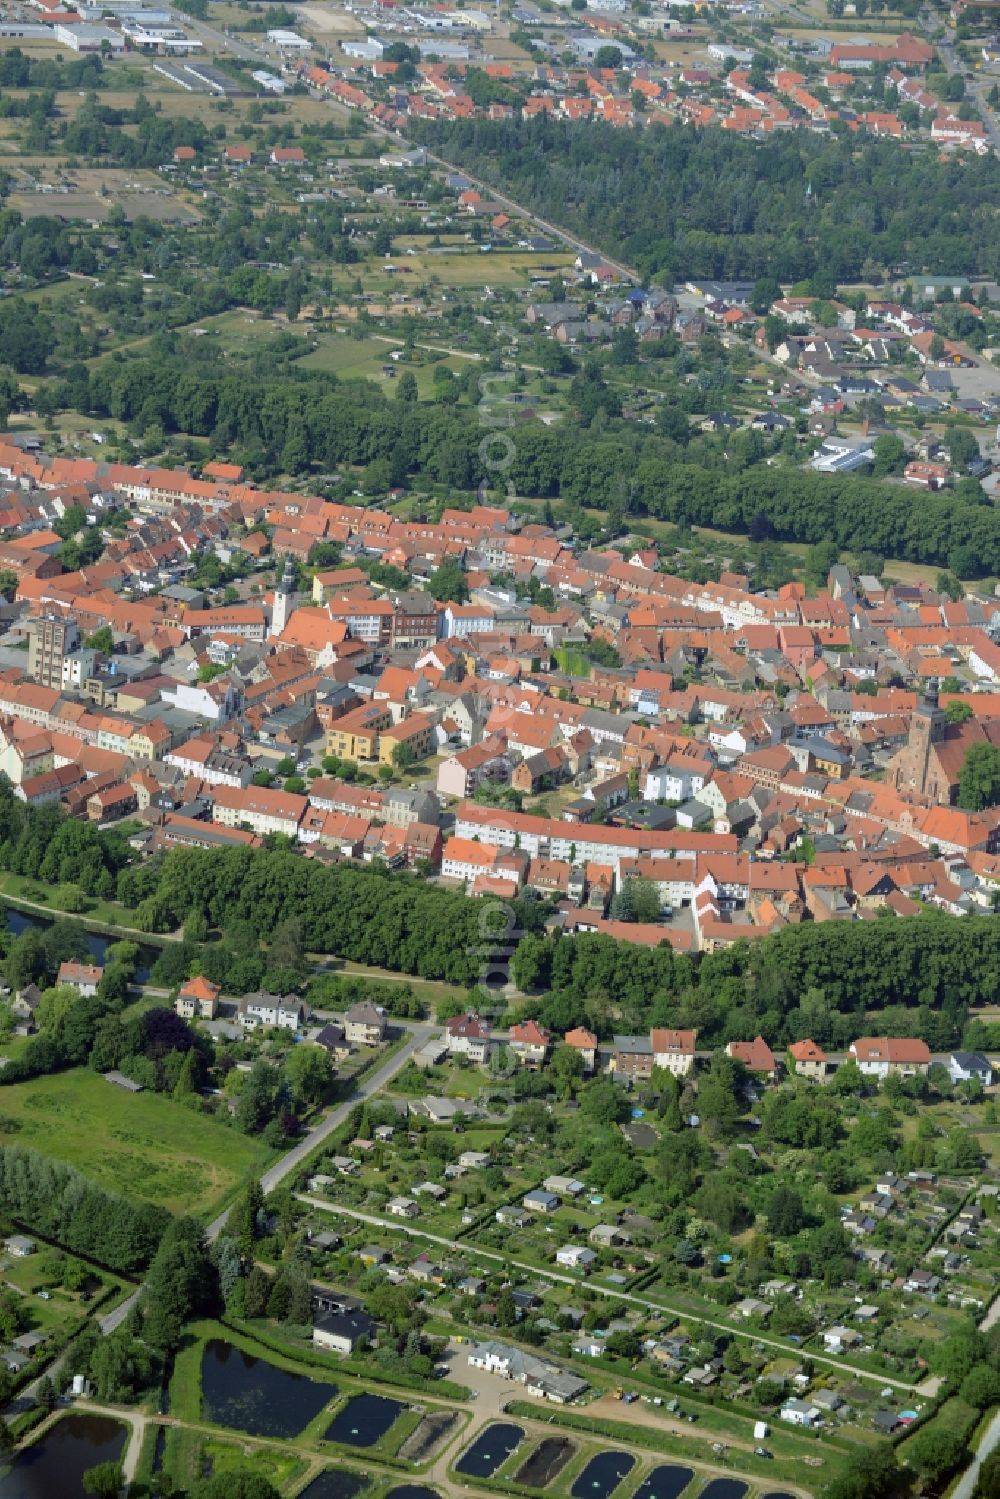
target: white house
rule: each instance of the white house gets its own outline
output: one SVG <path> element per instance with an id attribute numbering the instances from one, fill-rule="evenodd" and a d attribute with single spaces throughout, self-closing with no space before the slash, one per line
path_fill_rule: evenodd
<path id="1" fill-rule="evenodd" d="M 780 1409 L 780 1418 L 788 1423 L 804 1427 L 812 1427 L 819 1418 L 820 1412 L 816 1406 L 791 1397 Z"/>
<path id="2" fill-rule="evenodd" d="M 677 1077 L 687 1076 L 693 1069 L 695 1058 L 695 1045 L 698 1031 L 661 1028 L 654 1028 L 650 1033 L 653 1058 L 653 1067 L 665 1070 Z"/>
<path id="3" fill-rule="evenodd" d="M 501 1377 L 524 1385 L 529 1394 L 561 1404 L 568 1403 L 583 1393 L 588 1387 L 587 1382 L 567 1370 L 520 1349 L 494 1341 L 474 1345 L 468 1356 L 469 1366 L 497 1374 Z"/>
<path id="4" fill-rule="evenodd" d="M 296 1031 L 304 1020 L 304 1009 L 302 1003 L 293 997 L 283 998 L 262 992 L 245 995 L 239 1002 L 238 1015 L 240 1024 L 247 1030 L 262 1028 L 280 1028 Z"/>
<path id="5" fill-rule="evenodd" d="M 416 1218 L 419 1214 L 419 1204 L 411 1198 L 399 1196 L 390 1200 L 387 1205 L 387 1211 L 392 1215 L 405 1218 Z"/>
<path id="6" fill-rule="evenodd" d="M 562 1267 L 576 1269 L 587 1270 L 598 1260 L 595 1251 L 586 1246 L 566 1245 L 557 1250 L 556 1257 L 556 1263 Z"/>
<path id="7" fill-rule="evenodd" d="M 386 1027 L 385 1011 L 373 1003 L 365 1001 L 357 1004 L 347 1011 L 344 1018 L 345 1038 L 350 1045 L 376 1046 L 384 1039 Z"/>
<path id="8" fill-rule="evenodd" d="M 492 1047 L 491 1027 L 488 1021 L 473 1012 L 449 1018 L 446 1028 L 449 1054 L 467 1057 L 469 1061 L 480 1064 L 484 1063 L 488 1058 Z"/>
<path id="9" fill-rule="evenodd" d="M 669 761 L 648 771 L 643 794 L 645 800 L 653 801 L 661 800 L 683 802 L 699 792 L 705 784 L 706 776 L 701 768 L 682 758 L 675 757 Z"/>
<path id="10" fill-rule="evenodd" d="M 873 1037 L 862 1037 L 851 1043 L 849 1053 L 863 1074 L 884 1080 L 890 1073 L 905 1076 L 926 1075 L 931 1062 L 931 1054 L 925 1042 L 915 1038 Z"/>
<path id="11" fill-rule="evenodd" d="M 95 996 L 104 971 L 101 966 L 84 964 L 70 961 L 61 963 L 57 977 L 57 985 L 74 987 L 81 996 Z"/>
<path id="12" fill-rule="evenodd" d="M 314 1346 L 329 1351 L 350 1355 L 362 1341 L 369 1343 L 373 1342 L 376 1325 L 373 1319 L 362 1310 L 341 1309 L 320 1315 L 314 1322 L 312 1337 Z"/>
<path id="13" fill-rule="evenodd" d="M 861 1335 L 855 1330 L 838 1325 L 825 1330 L 822 1335 L 825 1351 L 834 1354 L 838 1354 L 846 1351 L 861 1342 Z"/>
<path id="14" fill-rule="evenodd" d="M 981 1053 L 958 1052 L 950 1054 L 948 1068 L 951 1081 L 955 1083 L 976 1079 L 985 1087 L 991 1087 L 994 1077 L 994 1070 L 988 1059 Z"/>

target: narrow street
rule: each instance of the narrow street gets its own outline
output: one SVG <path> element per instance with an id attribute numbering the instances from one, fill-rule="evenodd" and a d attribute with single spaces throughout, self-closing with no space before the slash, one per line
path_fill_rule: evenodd
<path id="1" fill-rule="evenodd" d="M 311 1195 L 297 1194 L 299 1200 L 319 1210 L 348 1217 L 375 1227 L 425 1241 L 460 1254 L 473 1254 L 537 1277 L 578 1288 L 582 1283 L 580 1277 L 555 1271 L 513 1258 L 498 1251 L 482 1248 L 471 1242 L 458 1241 L 415 1228 L 407 1224 L 389 1220 Z M 787 1345 L 756 1331 L 749 1333 L 730 1323 L 715 1320 L 672 1307 L 668 1304 L 628 1292 L 602 1287 L 602 1293 L 609 1297 L 662 1314 L 667 1314 L 723 1332 L 746 1336 L 785 1355 L 790 1351 Z M 843 1372 L 909 1393 L 924 1393 L 923 1386 L 890 1377 L 880 1372 L 868 1370 L 841 1359 L 810 1351 L 809 1357 L 812 1362 L 829 1366 Z"/>

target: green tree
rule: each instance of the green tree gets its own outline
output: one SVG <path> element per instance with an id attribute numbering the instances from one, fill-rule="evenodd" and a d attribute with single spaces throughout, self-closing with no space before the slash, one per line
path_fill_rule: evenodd
<path id="1" fill-rule="evenodd" d="M 250 1470 L 237 1469 L 225 1471 L 197 1482 L 190 1491 L 190 1499 L 281 1499 L 280 1493 L 269 1480 Z"/>
<path id="2" fill-rule="evenodd" d="M 1000 805 L 1000 748 L 985 741 L 972 744 L 966 752 L 959 774 L 958 806 L 964 810 L 978 811 Z"/>
<path id="3" fill-rule="evenodd" d="M 982 1363 L 974 1366 L 964 1378 L 959 1391 L 961 1399 L 975 1410 L 985 1410 L 1000 1402 L 1000 1373 L 988 1364 Z"/>
<path id="4" fill-rule="evenodd" d="M 966 1442 L 961 1434 L 938 1421 L 932 1421 L 918 1430 L 906 1444 L 907 1461 L 925 1478 L 935 1484 L 959 1467 L 967 1452 Z"/>
<path id="5" fill-rule="evenodd" d="M 728 1138 L 734 1131 L 741 1112 L 741 1107 L 737 1095 L 739 1072 L 736 1065 L 724 1052 L 715 1052 L 712 1057 L 708 1075 L 699 1083 L 697 1110 L 703 1122 L 712 1134 L 721 1139 Z"/>
<path id="6" fill-rule="evenodd" d="M 436 568 L 428 582 L 427 591 L 438 602 L 466 603 L 469 597 L 469 591 L 464 572 L 460 564 L 452 558 L 446 558 Z"/>
<path id="7" fill-rule="evenodd" d="M 881 434 L 874 443 L 874 455 L 873 474 L 878 477 L 901 473 L 906 461 L 906 450 L 902 439 L 894 434 Z"/>
<path id="8" fill-rule="evenodd" d="M 117 1499 L 124 1485 L 124 1473 L 121 1463 L 108 1461 L 97 1465 L 85 1471 L 82 1476 L 82 1486 L 87 1495 L 95 1496 L 95 1499 Z"/>
<path id="9" fill-rule="evenodd" d="M 293 1097 L 298 1104 L 313 1104 L 321 1102 L 332 1081 L 332 1069 L 328 1055 L 322 1047 L 302 1044 L 293 1048 L 285 1062 L 285 1076 L 291 1088 Z"/>
<path id="10" fill-rule="evenodd" d="M 47 1412 L 53 1411 L 58 1401 L 58 1395 L 50 1375 L 46 1374 L 42 1378 L 37 1388 L 36 1399 L 38 1405 Z"/>
<path id="11" fill-rule="evenodd" d="M 895 1452 L 887 1443 L 877 1447 L 852 1451 L 850 1463 L 845 1465 L 839 1474 L 824 1486 L 821 1492 L 821 1499 L 883 1499 L 897 1490 L 900 1479 L 900 1469 Z"/>
<path id="12" fill-rule="evenodd" d="M 418 398 L 418 389 L 416 377 L 412 371 L 404 371 L 399 377 L 396 388 L 395 399 L 399 402 L 405 404 L 411 404 L 416 402 Z"/>
<path id="13" fill-rule="evenodd" d="M 772 1191 L 767 1210 L 768 1223 L 771 1230 L 777 1237 L 791 1237 L 800 1231 L 805 1221 L 805 1214 L 800 1194 L 792 1187 L 779 1183 Z"/>
<path id="14" fill-rule="evenodd" d="M 968 465 L 980 456 L 980 448 L 975 436 L 968 428 L 955 426 L 947 429 L 944 435 L 944 443 L 952 466 L 959 471 L 966 469 Z"/>
<path id="15" fill-rule="evenodd" d="M 590 1084 L 583 1092 L 581 1102 L 581 1112 L 588 1120 L 601 1125 L 610 1125 L 620 1122 L 627 1116 L 628 1106 L 623 1090 L 613 1082 L 601 1079 Z"/>
<path id="16" fill-rule="evenodd" d="M 981 1465 L 974 1492 L 973 1499 L 1000 1499 L 1000 1451 L 994 1451 L 988 1455 Z"/>
<path id="17" fill-rule="evenodd" d="M 264 1207 L 264 1195 L 260 1182 L 254 1178 L 247 1185 L 231 1212 L 227 1225 L 229 1233 L 235 1238 L 245 1259 L 251 1262 L 255 1243 L 258 1233 L 258 1223 Z"/>
<path id="18" fill-rule="evenodd" d="M 179 1347 L 185 1323 L 195 1314 L 214 1311 L 218 1304 L 218 1273 L 210 1255 L 202 1227 L 191 1218 L 174 1219 L 166 1229 L 147 1276 L 143 1298 L 145 1338 L 155 1347 L 170 1350 Z"/>
<path id="19" fill-rule="evenodd" d="M 107 655 L 112 655 L 114 647 L 113 633 L 110 626 L 106 625 L 100 627 L 85 639 L 86 646 Z"/>
<path id="20" fill-rule="evenodd" d="M 583 1076 L 584 1068 L 582 1055 L 573 1047 L 562 1045 L 556 1048 L 552 1056 L 551 1071 L 559 1097 L 566 1098 L 572 1094 L 575 1083 Z"/>

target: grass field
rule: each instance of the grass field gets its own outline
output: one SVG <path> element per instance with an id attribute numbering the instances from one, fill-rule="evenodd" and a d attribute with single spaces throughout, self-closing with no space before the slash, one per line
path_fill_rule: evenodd
<path id="1" fill-rule="evenodd" d="M 129 1094 L 89 1070 L 79 1069 L 6 1087 L 0 1091 L 0 1144 L 18 1143 L 71 1164 L 105 1188 L 162 1205 L 174 1212 L 207 1216 L 247 1177 L 259 1173 L 274 1156 L 266 1148 L 220 1123 L 153 1093 Z"/>

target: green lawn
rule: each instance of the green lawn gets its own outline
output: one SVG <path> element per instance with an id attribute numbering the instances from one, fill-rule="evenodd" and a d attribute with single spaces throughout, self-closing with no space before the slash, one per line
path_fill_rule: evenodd
<path id="1" fill-rule="evenodd" d="M 297 362 L 299 368 L 332 373 L 346 379 L 361 378 L 376 381 L 391 394 L 400 375 L 407 369 L 416 376 L 419 396 L 423 399 L 430 398 L 434 389 L 433 370 L 439 363 L 460 376 L 468 367 L 471 361 L 458 355 L 435 359 L 433 354 L 428 362 L 393 362 L 389 356 L 404 347 L 403 340 L 388 336 L 359 339 L 349 334 L 317 334 L 318 347 Z M 418 340 L 447 347 L 447 334 L 435 335 L 435 330 L 422 326 Z M 395 370 L 392 376 L 383 374 L 383 368 Z"/>
<path id="2" fill-rule="evenodd" d="M 66 1161 L 108 1189 L 163 1205 L 173 1212 L 207 1216 L 248 1176 L 260 1173 L 274 1153 L 223 1124 L 153 1093 L 130 1094 L 83 1068 L 0 1088 L 0 1144 L 16 1143 Z"/>

